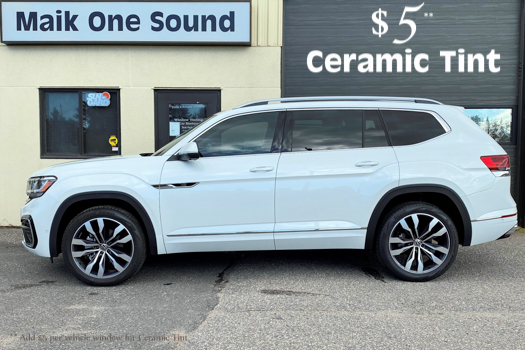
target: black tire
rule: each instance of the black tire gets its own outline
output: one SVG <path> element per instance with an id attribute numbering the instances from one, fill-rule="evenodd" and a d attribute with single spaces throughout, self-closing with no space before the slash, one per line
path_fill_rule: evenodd
<path id="1" fill-rule="evenodd" d="M 112 206 L 97 206 L 85 210 L 72 219 L 65 230 L 62 241 L 62 251 L 66 264 L 75 277 L 86 284 L 97 286 L 111 286 L 119 284 L 133 276 L 142 266 L 146 257 L 146 246 L 145 237 L 140 224 L 134 216 L 125 210 Z M 72 243 L 75 237 L 75 244 Z M 93 275 L 96 271 L 97 275 Z"/>
<path id="2" fill-rule="evenodd" d="M 425 202 L 407 202 L 394 207 L 390 212 L 386 214 L 379 227 L 376 238 L 376 253 L 378 258 L 391 273 L 402 280 L 417 282 L 429 281 L 438 277 L 447 271 L 456 258 L 459 242 L 457 230 L 451 218 L 444 212 L 436 206 Z M 419 269 L 421 264 L 423 268 Z"/>

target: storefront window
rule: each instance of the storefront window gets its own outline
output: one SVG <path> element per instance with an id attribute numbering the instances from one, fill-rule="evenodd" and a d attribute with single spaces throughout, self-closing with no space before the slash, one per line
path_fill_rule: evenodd
<path id="1" fill-rule="evenodd" d="M 465 110 L 465 114 L 469 117 L 495 140 L 501 143 L 509 143 L 514 142 L 513 132 L 513 108 L 477 108 L 473 107 L 471 108 L 467 107 Z"/>
<path id="2" fill-rule="evenodd" d="M 43 158 L 85 158 L 120 154 L 120 127 L 119 104 L 119 94 L 117 90 L 86 90 L 46 89 L 41 91 L 42 106 L 41 117 L 41 154 Z"/>
<path id="3" fill-rule="evenodd" d="M 177 137 L 187 132 L 202 122 L 206 119 L 206 104 L 201 104 L 176 103 L 174 104 L 169 104 L 169 110 L 170 136 Z"/>
<path id="4" fill-rule="evenodd" d="M 46 93 L 45 98 L 45 132 L 46 146 L 45 153 L 56 154 L 75 154 L 78 152 L 79 136 L 79 116 L 78 93 L 62 92 Z"/>

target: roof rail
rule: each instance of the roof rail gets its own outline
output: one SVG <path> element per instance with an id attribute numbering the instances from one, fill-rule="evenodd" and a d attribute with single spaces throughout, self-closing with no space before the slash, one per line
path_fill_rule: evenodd
<path id="1" fill-rule="evenodd" d="M 255 101 L 240 105 L 234 108 L 235 109 L 255 106 L 262 105 L 266 105 L 272 103 L 306 102 L 321 101 L 381 101 L 404 102 L 422 103 L 431 104 L 437 104 L 442 105 L 442 103 L 438 101 L 429 99 L 421 98 L 399 97 L 371 96 L 316 96 L 312 97 L 302 97 L 280 98 L 261 100 Z"/>

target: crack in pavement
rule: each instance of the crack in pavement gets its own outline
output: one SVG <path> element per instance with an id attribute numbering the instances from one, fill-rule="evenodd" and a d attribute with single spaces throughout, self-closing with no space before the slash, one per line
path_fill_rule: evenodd
<path id="1" fill-rule="evenodd" d="M 220 302 L 220 298 L 223 290 L 225 286 L 228 281 L 228 276 L 233 268 L 237 265 L 239 258 L 242 258 L 244 256 L 241 252 L 240 254 L 235 252 L 231 254 L 232 258 L 226 267 L 218 274 L 216 279 L 213 285 L 213 289 L 215 290 L 217 298 L 217 302 L 213 306 L 209 313 L 206 316 L 194 329 L 187 333 L 187 339 L 189 339 L 193 333 L 201 329 L 208 319 L 213 316 L 216 312 L 216 307 Z"/>
<path id="2" fill-rule="evenodd" d="M 299 296 L 331 296 L 328 294 L 316 293 L 308 292 L 296 291 L 286 290 L 268 289 L 264 289 L 259 291 L 263 294 L 274 295 Z"/>

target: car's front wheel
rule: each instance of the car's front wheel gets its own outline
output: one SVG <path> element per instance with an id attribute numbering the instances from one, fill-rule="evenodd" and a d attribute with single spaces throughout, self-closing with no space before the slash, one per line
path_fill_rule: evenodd
<path id="1" fill-rule="evenodd" d="M 427 281 L 439 277 L 451 266 L 457 254 L 459 242 L 457 230 L 451 218 L 439 208 L 431 204 L 423 202 L 410 202 L 398 206 L 390 211 L 381 224 L 376 243 L 376 250 L 379 258 L 388 269 L 397 277 L 409 281 Z"/>
<path id="2" fill-rule="evenodd" d="M 141 226 L 133 215 L 117 207 L 109 206 L 96 206 L 88 209 L 80 213 L 70 222 L 65 231 L 62 242 L 62 251 L 65 262 L 76 278 L 87 284 L 101 286 L 107 286 L 119 284 L 131 277 L 139 270 L 146 258 L 146 245 Z"/>

